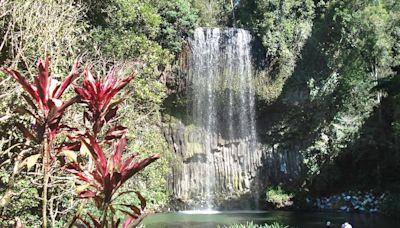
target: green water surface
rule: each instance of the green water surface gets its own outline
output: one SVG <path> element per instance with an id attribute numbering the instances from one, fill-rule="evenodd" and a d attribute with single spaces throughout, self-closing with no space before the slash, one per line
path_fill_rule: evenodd
<path id="1" fill-rule="evenodd" d="M 194 228 L 209 227 L 211 228 L 221 226 L 221 227 L 239 223 L 244 224 L 251 221 L 255 224 L 270 224 L 276 222 L 298 228 L 317 228 L 326 227 L 327 220 L 331 222 L 331 227 L 336 227 L 340 228 L 342 223 L 348 222 L 355 228 L 400 228 L 400 221 L 389 218 L 382 215 L 372 214 L 342 213 L 326 213 L 282 211 L 233 211 L 229 212 L 216 212 L 208 214 L 200 212 L 200 213 L 193 212 L 181 213 L 177 212 L 173 213 L 160 213 L 149 215 L 143 222 L 146 228 L 170 228 L 174 227 L 181 228 Z"/>

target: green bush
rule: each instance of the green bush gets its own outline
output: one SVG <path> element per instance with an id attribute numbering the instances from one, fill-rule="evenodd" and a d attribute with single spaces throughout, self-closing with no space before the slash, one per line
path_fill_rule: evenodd
<path id="1" fill-rule="evenodd" d="M 292 201 L 293 195 L 292 193 L 288 193 L 281 188 L 281 186 L 276 186 L 278 187 L 271 187 L 267 189 L 266 196 L 267 202 L 268 202 L 274 205 L 275 207 L 280 208 L 288 206 L 290 206 L 294 203 Z"/>
<path id="2" fill-rule="evenodd" d="M 384 200 L 380 207 L 381 212 L 386 215 L 392 217 L 399 219 L 400 219 L 400 194 L 391 194 Z"/>

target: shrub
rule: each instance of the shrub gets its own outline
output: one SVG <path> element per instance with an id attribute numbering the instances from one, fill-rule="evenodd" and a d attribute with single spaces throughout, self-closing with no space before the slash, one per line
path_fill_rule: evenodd
<path id="1" fill-rule="evenodd" d="M 290 206 L 294 203 L 290 200 L 293 198 L 293 195 L 294 194 L 285 192 L 281 187 L 282 186 L 279 186 L 275 187 L 271 187 L 267 189 L 266 196 L 267 202 L 268 202 L 274 205 L 275 207 L 280 208 L 288 206 Z"/>
<path id="2" fill-rule="evenodd" d="M 393 217 L 399 219 L 400 219 L 400 194 L 389 194 L 391 195 L 387 196 L 383 202 L 380 207 L 382 213 L 391 217 Z"/>

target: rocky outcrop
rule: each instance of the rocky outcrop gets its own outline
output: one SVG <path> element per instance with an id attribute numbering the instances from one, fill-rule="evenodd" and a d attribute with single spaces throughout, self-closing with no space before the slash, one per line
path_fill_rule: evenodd
<path id="1" fill-rule="evenodd" d="M 273 184 L 282 183 L 295 183 L 298 179 L 302 166 L 302 157 L 296 148 L 286 148 L 277 144 L 271 146 L 258 144 L 256 150 L 252 151 L 251 156 L 245 155 L 246 151 L 241 149 L 246 146 L 247 140 L 240 141 L 226 140 L 221 137 L 213 137 L 217 139 L 213 142 L 211 158 L 204 154 L 204 148 L 199 142 L 204 135 L 196 126 L 191 125 L 187 126 L 181 121 L 169 115 L 164 115 L 164 121 L 166 124 L 164 130 L 165 137 L 173 152 L 174 156 L 169 179 L 169 187 L 175 201 L 182 203 L 174 209 L 186 209 L 203 208 L 209 206 L 210 199 L 207 195 L 207 186 L 203 183 L 207 183 L 207 173 L 198 171 L 204 170 L 210 172 L 215 178 L 215 184 L 209 193 L 213 195 L 211 204 L 213 208 L 232 209 L 264 208 L 260 201 L 264 200 L 266 187 Z M 211 165 L 207 165 L 207 159 L 212 160 Z"/>
<path id="2" fill-rule="evenodd" d="M 314 206 L 317 210 L 326 211 L 332 211 L 355 212 L 362 212 L 375 213 L 380 212 L 380 208 L 386 198 L 387 194 L 383 193 L 379 194 L 374 194 L 371 192 L 364 192 L 358 191 L 356 192 L 352 191 L 343 193 L 324 197 L 306 198 L 306 203 L 310 206 Z"/>

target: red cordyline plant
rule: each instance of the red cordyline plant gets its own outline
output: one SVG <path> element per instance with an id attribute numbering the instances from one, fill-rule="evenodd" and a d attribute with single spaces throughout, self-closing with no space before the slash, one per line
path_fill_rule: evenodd
<path id="1" fill-rule="evenodd" d="M 60 121 L 67 107 L 78 101 L 78 95 L 66 101 L 59 100 L 60 98 L 69 85 L 74 81 L 79 74 L 77 69 L 79 64 L 77 60 L 73 67 L 73 68 L 69 75 L 60 83 L 56 80 L 50 77 L 49 70 L 49 60 L 47 57 L 44 62 L 39 58 L 37 66 L 38 70 L 38 75 L 34 77 L 34 83 L 30 83 L 27 78 L 23 76 L 16 70 L 7 68 L 3 70 L 15 79 L 21 84 L 24 89 L 30 96 L 22 95 L 32 109 L 33 110 L 24 109 L 23 111 L 34 117 L 36 121 L 34 125 L 34 133 L 27 128 L 21 125 L 18 126 L 21 130 L 26 138 L 34 140 L 41 143 L 47 136 L 50 142 L 53 140 L 60 129 Z"/>
<path id="2" fill-rule="evenodd" d="M 49 176 L 49 169 L 51 165 L 49 158 L 55 155 L 51 153 L 52 149 L 52 143 L 57 134 L 60 130 L 60 121 L 65 111 L 69 106 L 78 101 L 78 95 L 65 101 L 60 100 L 60 98 L 69 85 L 74 81 L 79 74 L 77 69 L 79 64 L 77 60 L 72 69 L 72 70 L 66 78 L 60 83 L 56 80 L 50 77 L 49 68 L 49 59 L 47 58 L 43 61 L 39 59 L 37 65 L 38 71 L 38 75 L 34 77 L 34 83 L 30 83 L 28 79 L 17 71 L 9 68 L 2 70 L 5 72 L 21 84 L 24 89 L 29 95 L 22 94 L 22 95 L 32 109 L 22 108 L 19 109 L 30 114 L 35 120 L 32 130 L 20 124 L 17 126 L 23 133 L 24 137 L 42 144 L 42 165 L 44 179 L 43 180 L 42 205 L 42 226 L 47 228 L 47 192 Z"/>
<path id="3" fill-rule="evenodd" d="M 116 76 L 117 71 L 112 69 L 104 80 L 96 80 L 86 67 L 84 80 L 82 86 L 74 86 L 76 92 L 79 96 L 80 100 L 88 109 L 84 113 L 84 118 L 92 124 L 92 129 L 87 129 L 85 133 L 78 132 L 73 138 L 80 140 L 80 148 L 87 148 L 93 160 L 95 165 L 94 169 L 84 169 L 79 163 L 77 159 L 69 159 L 73 161 L 66 165 L 65 169 L 77 176 L 79 180 L 83 183 L 77 188 L 79 197 L 93 199 L 96 205 L 103 213 L 101 218 L 96 218 L 88 213 L 94 227 L 98 228 L 103 227 L 118 227 L 121 223 L 123 227 L 133 226 L 140 223 L 143 218 L 146 202 L 139 192 L 135 192 L 141 202 L 141 208 L 134 205 L 119 205 L 126 207 L 130 210 L 122 209 L 118 209 L 127 215 L 127 219 L 123 221 L 115 219 L 116 206 L 112 202 L 119 196 L 133 191 L 117 193 L 120 187 L 129 179 L 145 167 L 159 158 L 158 154 L 146 158 L 138 161 L 135 161 L 136 153 L 130 154 L 123 161 L 123 155 L 127 142 L 126 135 L 127 129 L 120 125 L 115 125 L 109 128 L 103 142 L 100 141 L 98 135 L 103 127 L 116 115 L 119 104 L 128 97 L 130 93 L 117 100 L 112 101 L 116 94 L 131 81 L 134 77 L 131 75 L 122 80 L 117 80 Z M 112 147 L 112 152 L 108 159 L 102 145 L 109 144 L 113 140 L 119 140 Z M 80 216 L 80 220 L 89 227 L 92 227 L 91 223 Z M 67 149 L 78 148 L 75 144 L 67 147 Z"/>
<path id="4" fill-rule="evenodd" d="M 94 199 L 96 206 L 103 212 L 102 219 L 97 219 L 89 215 L 95 227 L 117 227 L 122 221 L 114 219 L 115 208 L 112 204 L 115 198 L 126 193 L 121 193 L 117 194 L 117 190 L 129 179 L 138 172 L 154 161 L 159 158 L 158 154 L 146 158 L 139 161 L 135 161 L 136 153 L 131 154 L 124 160 L 122 159 L 126 144 L 126 138 L 125 133 L 114 146 L 111 156 L 107 159 L 106 154 L 98 143 L 96 138 L 87 132 L 86 134 L 81 136 L 82 142 L 88 149 L 95 162 L 95 169 L 88 171 L 83 169 L 78 162 L 71 162 L 66 166 L 66 170 L 77 176 L 83 183 L 78 187 L 79 191 L 78 195 L 82 198 L 89 198 Z M 139 192 L 135 192 L 138 196 L 141 202 L 141 209 L 133 205 L 123 205 L 131 209 L 131 211 L 121 210 L 129 217 L 123 222 L 122 227 L 126 227 L 132 223 L 138 224 L 143 217 L 143 211 L 146 205 L 144 199 Z M 81 219 L 87 226 L 91 226 L 89 222 Z M 111 222 L 107 217 L 110 210 Z"/>
<path id="5" fill-rule="evenodd" d="M 85 75 L 82 87 L 77 86 L 73 87 L 78 95 L 79 95 L 81 102 L 85 104 L 88 110 L 84 112 L 84 118 L 92 123 L 93 125 L 92 131 L 95 136 L 99 133 L 104 124 L 112 119 L 116 114 L 118 109 L 118 105 L 131 94 L 129 93 L 117 100 L 112 102 L 112 100 L 117 93 L 123 88 L 132 80 L 134 79 L 134 75 L 130 75 L 124 79 L 120 81 L 118 81 L 116 76 L 118 72 L 113 68 L 107 76 L 104 81 L 100 79 L 96 81 L 91 73 L 86 66 Z"/>

